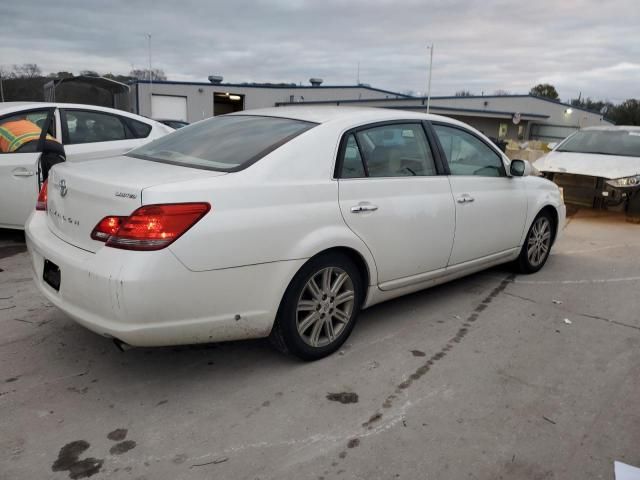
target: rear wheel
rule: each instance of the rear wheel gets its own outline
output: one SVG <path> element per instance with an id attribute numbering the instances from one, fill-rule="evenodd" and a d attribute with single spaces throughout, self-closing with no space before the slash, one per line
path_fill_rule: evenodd
<path id="1" fill-rule="evenodd" d="M 529 230 L 517 261 L 517 266 L 520 272 L 525 273 L 534 273 L 538 271 L 543 267 L 547 260 L 550 252 L 555 230 L 554 220 L 549 213 L 542 211 L 534 220 Z"/>
<path id="2" fill-rule="evenodd" d="M 314 258 L 305 264 L 292 280 L 282 300 L 270 338 L 275 347 L 284 352 L 289 352 L 305 360 L 315 360 L 326 356 L 337 350 L 345 341 L 353 328 L 362 303 L 363 291 L 362 280 L 356 265 L 348 256 L 341 253 L 327 253 Z"/>

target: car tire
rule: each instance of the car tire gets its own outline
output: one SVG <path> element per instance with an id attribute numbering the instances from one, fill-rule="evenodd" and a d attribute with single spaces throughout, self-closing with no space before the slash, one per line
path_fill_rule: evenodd
<path id="1" fill-rule="evenodd" d="M 284 353 L 289 353 L 308 361 L 320 359 L 338 350 L 349 336 L 355 325 L 364 295 L 363 281 L 357 266 L 349 256 L 339 252 L 330 252 L 313 257 L 299 270 L 290 283 L 282 299 L 270 338 L 272 345 Z"/>
<path id="2" fill-rule="evenodd" d="M 527 234 L 519 256 L 515 263 L 517 269 L 520 273 L 529 274 L 539 271 L 545 264 L 548 259 L 555 235 L 555 231 L 556 227 L 555 222 L 550 213 L 542 211 L 535 217 Z"/>

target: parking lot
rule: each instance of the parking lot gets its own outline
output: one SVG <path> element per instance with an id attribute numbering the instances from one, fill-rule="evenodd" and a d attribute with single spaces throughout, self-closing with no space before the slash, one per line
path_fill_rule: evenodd
<path id="1" fill-rule="evenodd" d="M 203 478 L 266 479 L 396 478 L 553 479 L 613 478 L 613 460 L 640 466 L 640 299 L 640 226 L 626 223 L 623 216 L 584 210 L 573 214 L 546 267 L 536 275 L 518 276 L 501 267 L 371 308 L 363 313 L 351 338 L 339 353 L 314 363 L 303 363 L 273 351 L 266 340 L 176 348 L 117 350 L 111 341 L 83 329 L 45 301 L 32 285 L 29 263 L 21 234 L 0 231 L 0 479 L 70 478 L 197 479 Z"/>

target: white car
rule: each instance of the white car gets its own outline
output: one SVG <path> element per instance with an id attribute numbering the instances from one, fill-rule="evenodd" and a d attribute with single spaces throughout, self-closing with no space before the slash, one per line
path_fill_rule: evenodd
<path id="1" fill-rule="evenodd" d="M 95 332 L 132 346 L 156 346 L 270 337 L 275 345 L 305 359 L 316 359 L 335 351 L 350 334 L 360 309 L 502 263 L 515 261 L 522 272 L 535 272 L 544 265 L 552 245 L 565 220 L 565 209 L 558 187 L 546 179 L 528 175 L 531 168 L 525 161 L 509 161 L 487 138 L 467 125 L 444 117 L 383 109 L 286 107 L 243 112 L 202 121 L 107 162 L 64 163 L 55 166 L 25 229 L 37 285 L 46 297 L 76 321 Z"/>
<path id="2" fill-rule="evenodd" d="M 535 162 L 534 167 L 563 188 L 567 202 L 592 207 L 609 207 L 622 206 L 630 214 L 640 216 L 640 126 L 608 126 L 586 128 L 576 132 L 561 142 L 549 153 Z"/>
<path id="3" fill-rule="evenodd" d="M 0 128 L 17 120 L 27 120 L 41 129 L 46 121 L 49 111 L 53 113 L 49 134 L 64 146 L 67 161 L 74 162 L 116 156 L 173 131 L 170 127 L 146 118 L 115 109 L 89 105 L 54 103 L 17 102 L 0 103 Z M 0 151 L 0 228 L 22 229 L 35 203 L 38 192 L 37 165 L 40 154 L 37 141 L 32 140 L 9 152 Z"/>

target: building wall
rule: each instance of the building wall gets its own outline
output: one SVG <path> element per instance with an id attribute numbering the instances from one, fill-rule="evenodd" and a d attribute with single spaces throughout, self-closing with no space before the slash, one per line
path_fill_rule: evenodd
<path id="1" fill-rule="evenodd" d="M 338 100 L 346 98 L 356 99 L 401 98 L 398 94 L 360 87 L 260 87 L 205 84 L 163 83 L 139 83 L 132 86 L 131 102 L 131 111 L 148 117 L 152 116 L 151 107 L 151 94 L 164 95 L 182 96 L 187 98 L 187 121 L 193 122 L 213 116 L 214 92 L 222 92 L 240 95 L 244 95 L 244 110 L 271 107 L 280 102 L 297 102 Z M 138 93 L 136 104 L 136 89 Z"/>
<path id="2" fill-rule="evenodd" d="M 535 122 L 545 124 L 580 128 L 608 124 L 601 114 L 590 112 L 545 99 L 529 96 L 506 96 L 500 97 L 487 96 L 483 97 L 442 97 L 432 99 L 432 105 L 485 110 L 523 112 L 550 116 L 545 120 Z M 572 113 L 566 113 L 567 108 L 571 108 Z"/>

